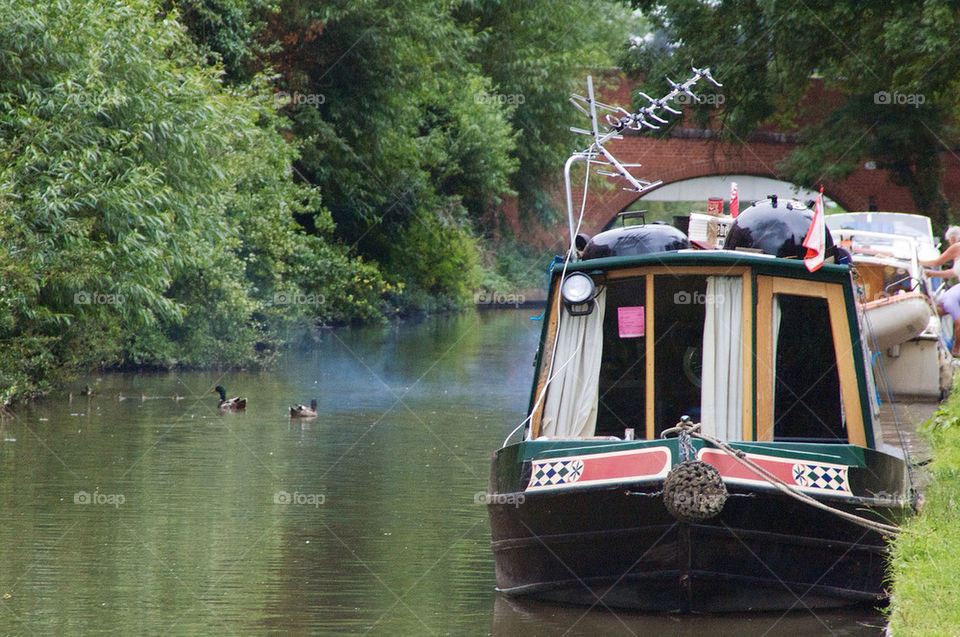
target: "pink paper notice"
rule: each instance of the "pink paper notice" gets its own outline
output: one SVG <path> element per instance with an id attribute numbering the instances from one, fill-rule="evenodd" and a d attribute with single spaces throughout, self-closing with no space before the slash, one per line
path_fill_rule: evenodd
<path id="1" fill-rule="evenodd" d="M 619 336 L 622 338 L 633 338 L 645 336 L 645 319 L 644 306 L 625 306 L 618 308 L 618 322 Z"/>

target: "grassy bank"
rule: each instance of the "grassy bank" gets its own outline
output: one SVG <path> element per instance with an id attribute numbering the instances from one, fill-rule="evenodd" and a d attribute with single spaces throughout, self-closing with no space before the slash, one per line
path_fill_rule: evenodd
<path id="1" fill-rule="evenodd" d="M 955 384 L 952 395 L 927 427 L 933 448 L 932 479 L 925 492 L 925 502 L 921 513 L 906 524 L 894 547 L 891 568 L 893 600 L 890 607 L 890 634 L 899 637 L 960 635 L 960 586 L 956 583 L 960 572 L 960 452 L 960 385 Z"/>

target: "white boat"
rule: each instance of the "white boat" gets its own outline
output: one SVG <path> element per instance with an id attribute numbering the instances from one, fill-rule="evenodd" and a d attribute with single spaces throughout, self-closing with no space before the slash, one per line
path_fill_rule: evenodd
<path id="1" fill-rule="evenodd" d="M 931 318 L 935 317 L 930 300 L 922 292 L 901 292 L 895 295 L 866 302 L 863 307 L 868 327 L 874 340 L 873 344 L 876 349 L 884 351 L 920 336 L 930 326 Z"/>
<path id="2" fill-rule="evenodd" d="M 921 215 L 885 212 L 853 212 L 825 216 L 825 222 L 840 247 L 850 252 L 854 267 L 854 278 L 865 318 L 864 330 L 871 350 L 877 353 L 873 360 L 875 374 L 888 394 L 895 397 L 943 398 L 949 391 L 952 375 L 950 350 L 932 299 L 942 281 L 925 277 L 920 261 L 935 258 L 938 254 L 929 218 Z"/>

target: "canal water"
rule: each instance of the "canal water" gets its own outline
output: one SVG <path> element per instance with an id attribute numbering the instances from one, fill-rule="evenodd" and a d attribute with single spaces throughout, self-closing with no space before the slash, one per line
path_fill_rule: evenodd
<path id="1" fill-rule="evenodd" d="M 883 616 L 867 608 L 849 612 L 796 612 L 714 617 L 675 617 L 520 602 L 496 594 L 483 494 L 487 485 L 489 455 L 525 414 L 540 323 L 529 319 L 533 310 L 493 310 L 397 326 L 328 331 L 268 373 L 117 374 L 78 382 L 94 386 L 93 396 L 52 397 L 20 410 L 0 426 L 0 635 L 254 635 L 258 634 L 381 635 L 880 635 Z M 246 413 L 220 414 L 210 389 L 218 384 L 249 399 Z M 310 421 L 290 421 L 287 406 L 317 398 L 319 417 Z"/>

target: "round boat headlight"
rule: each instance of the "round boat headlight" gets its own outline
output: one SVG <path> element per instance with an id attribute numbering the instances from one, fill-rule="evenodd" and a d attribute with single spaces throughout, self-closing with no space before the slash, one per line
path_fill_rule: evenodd
<path id="1" fill-rule="evenodd" d="M 567 276 L 562 283 L 560 291 L 565 304 L 571 315 L 584 315 L 592 312 L 595 293 L 595 285 L 591 277 L 581 272 L 574 272 Z"/>
<path id="2" fill-rule="evenodd" d="M 595 288 L 593 281 L 587 274 L 576 272 L 567 276 L 563 282 L 561 288 L 561 294 L 565 302 L 575 305 L 582 304 L 586 302 L 592 298 Z"/>

